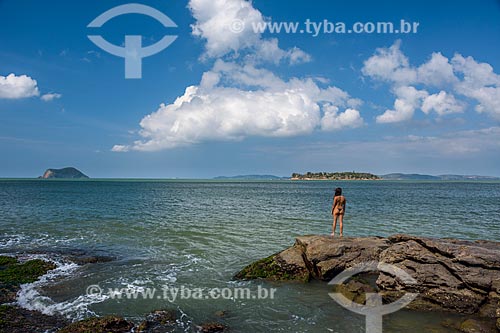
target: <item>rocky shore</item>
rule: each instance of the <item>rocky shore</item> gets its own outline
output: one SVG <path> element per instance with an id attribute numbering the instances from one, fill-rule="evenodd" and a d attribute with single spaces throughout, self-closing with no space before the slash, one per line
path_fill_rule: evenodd
<path id="1" fill-rule="evenodd" d="M 57 267 L 53 262 L 38 259 L 19 261 L 16 257 L 0 255 L 0 333 L 126 333 L 130 332 L 145 333 L 163 333 L 176 331 L 176 321 L 181 315 L 177 309 L 165 309 L 153 311 L 141 323 L 134 323 L 120 316 L 111 315 L 102 317 L 92 317 L 76 322 L 72 322 L 62 316 L 52 315 L 46 315 L 37 311 L 31 311 L 17 306 L 15 302 L 17 293 L 20 289 L 22 284 L 35 282 L 39 278 Z M 113 260 L 112 257 L 88 254 L 84 251 L 74 250 L 65 253 L 65 258 L 81 265 L 93 264 Z M 223 332 L 227 330 L 226 324 L 216 321 L 195 325 L 193 332 L 210 333 Z M 224 317 L 225 311 L 219 311 L 214 317 Z"/>
<path id="2" fill-rule="evenodd" d="M 452 239 L 435 239 L 399 234 L 387 238 L 377 237 L 355 238 L 333 238 L 329 236 L 316 235 L 297 237 L 294 245 L 280 252 L 251 264 L 235 275 L 235 279 L 254 279 L 258 278 L 279 281 L 294 281 L 307 282 L 312 279 L 330 281 L 342 271 L 372 261 L 390 264 L 402 269 L 415 279 L 417 283 L 407 285 L 397 277 L 385 272 L 372 273 L 371 277 L 365 274 L 342 285 L 333 287 L 355 302 L 364 303 L 364 293 L 371 291 L 380 293 L 385 303 L 390 303 L 407 293 L 418 293 L 417 298 L 409 304 L 408 309 L 423 311 L 445 311 L 468 315 L 462 323 L 443 323 L 465 332 L 495 332 L 500 329 L 500 243 L 491 241 L 467 241 Z"/>

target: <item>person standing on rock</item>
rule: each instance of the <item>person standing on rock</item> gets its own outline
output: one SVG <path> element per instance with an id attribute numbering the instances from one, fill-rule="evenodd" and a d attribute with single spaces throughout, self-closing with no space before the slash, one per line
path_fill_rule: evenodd
<path id="1" fill-rule="evenodd" d="M 342 196 L 342 189 L 339 187 L 335 189 L 335 193 L 332 207 L 333 223 L 332 231 L 331 236 L 333 237 L 335 236 L 335 232 L 337 221 L 338 220 L 339 221 L 340 237 L 343 237 L 343 217 L 345 212 L 346 204 L 346 200 L 344 196 Z"/>

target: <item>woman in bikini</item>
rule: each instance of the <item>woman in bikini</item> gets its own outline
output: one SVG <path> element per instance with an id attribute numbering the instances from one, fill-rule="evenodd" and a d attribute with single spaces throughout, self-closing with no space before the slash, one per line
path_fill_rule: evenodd
<path id="1" fill-rule="evenodd" d="M 333 222 L 333 226 L 331 236 L 333 237 L 335 236 L 335 232 L 337 221 L 338 220 L 339 221 L 340 233 L 340 237 L 343 237 L 343 217 L 345 212 L 346 204 L 346 200 L 344 196 L 342 196 L 342 189 L 340 188 L 336 188 L 332 207 Z"/>

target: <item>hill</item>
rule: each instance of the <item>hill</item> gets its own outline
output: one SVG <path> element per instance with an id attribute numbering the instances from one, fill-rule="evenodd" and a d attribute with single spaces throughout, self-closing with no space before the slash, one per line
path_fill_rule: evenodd
<path id="1" fill-rule="evenodd" d="M 80 171 L 73 167 L 65 167 L 67 168 L 57 169 L 47 169 L 42 176 L 38 177 L 40 179 L 88 179 L 89 177 Z"/>
<path id="2" fill-rule="evenodd" d="M 438 176 L 419 174 L 412 174 L 394 173 L 383 175 L 379 176 L 384 180 L 444 180 L 453 180 L 457 181 L 464 180 L 479 181 L 484 180 L 482 181 L 493 180 L 500 180 L 500 178 L 496 177 L 489 176 L 467 175 L 436 175 Z"/>

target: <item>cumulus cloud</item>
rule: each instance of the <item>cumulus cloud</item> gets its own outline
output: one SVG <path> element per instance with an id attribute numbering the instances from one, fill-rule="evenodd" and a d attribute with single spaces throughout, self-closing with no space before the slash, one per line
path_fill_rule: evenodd
<path id="1" fill-rule="evenodd" d="M 463 112 L 466 108 L 466 101 L 455 97 L 466 97 L 474 100 L 478 103 L 475 107 L 477 112 L 486 113 L 496 119 L 500 119 L 500 75 L 496 74 L 490 64 L 477 62 L 471 57 L 465 57 L 456 53 L 451 60 L 439 53 L 433 53 L 428 61 L 417 67 L 412 67 L 408 59 L 400 50 L 401 42 L 397 41 L 390 48 L 380 48 L 376 50 L 375 54 L 365 61 L 362 71 L 364 75 L 376 80 L 390 83 L 396 96 L 393 110 L 386 110 L 384 114 L 377 116 L 377 122 L 386 123 L 406 121 L 411 119 L 416 109 L 420 108 L 426 115 L 433 111 L 440 116 Z M 404 91 L 412 93 L 400 96 Z M 422 93 L 416 96 L 416 90 Z M 410 87 L 419 87 L 417 88 L 406 89 Z"/>
<path id="2" fill-rule="evenodd" d="M 251 52 L 245 56 L 254 61 L 270 61 L 276 63 L 285 60 L 292 64 L 310 61 L 311 56 L 296 47 L 286 51 L 278 47 L 278 39 L 263 39 L 261 33 L 254 31 L 253 27 L 264 25 L 266 21 L 261 12 L 254 8 L 250 2 L 245 0 L 190 0 L 188 6 L 196 20 L 192 27 L 193 34 L 205 40 L 205 56 L 212 58 L 221 57 L 231 53 L 237 56 L 241 51 Z"/>
<path id="3" fill-rule="evenodd" d="M 423 103 L 421 108 L 423 112 L 427 114 L 434 110 L 440 116 L 448 114 L 456 113 L 460 113 L 464 111 L 465 106 L 463 102 L 457 101 L 454 96 L 441 90 L 438 94 L 433 94 L 426 97 Z"/>
<path id="4" fill-rule="evenodd" d="M 37 85 L 37 81 L 26 75 L 17 76 L 12 73 L 6 76 L 0 76 L 0 98 L 7 99 L 18 99 L 31 97 L 39 95 L 39 91 Z"/>
<path id="5" fill-rule="evenodd" d="M 41 99 L 42 100 L 46 102 L 52 101 L 52 100 L 61 98 L 62 96 L 61 94 L 57 93 L 49 93 L 45 94 L 40 97 Z"/>
<path id="6" fill-rule="evenodd" d="M 408 58 L 401 52 L 400 47 L 401 41 L 397 40 L 390 48 L 378 48 L 373 56 L 366 60 L 362 69 L 363 74 L 379 80 L 397 83 L 400 84 L 407 84 L 415 82 L 417 75 L 416 70 L 410 67 Z"/>
<path id="7" fill-rule="evenodd" d="M 303 79 L 293 78 L 287 81 L 283 80 L 270 71 L 247 64 L 243 66 L 218 60 L 212 69 L 204 74 L 199 85 L 186 88 L 185 93 L 170 104 L 162 104 L 157 111 L 143 118 L 140 123 L 142 140 L 138 140 L 132 145 L 115 145 L 112 151 L 121 152 L 132 150 L 154 151 L 210 141 L 240 140 L 250 136 L 275 137 L 287 137 L 308 134 L 319 128 L 326 130 L 336 130 L 361 126 L 363 122 L 359 111 L 348 108 L 343 113 L 338 113 L 339 107 L 360 103 L 357 99 L 352 99 L 347 93 L 336 87 L 321 88 L 313 79 Z"/>
<path id="8" fill-rule="evenodd" d="M 429 61 L 425 63 L 418 67 L 417 72 L 418 82 L 428 85 L 433 86 L 440 87 L 448 83 L 454 83 L 458 81 L 453 71 L 453 68 L 448 59 L 438 52 L 439 53 L 433 53 Z"/>
<path id="9" fill-rule="evenodd" d="M 428 96 L 427 91 L 423 90 L 418 90 L 414 87 L 410 86 L 403 86 L 395 88 L 395 94 L 397 98 L 394 103 L 394 109 L 390 109 L 385 111 L 382 115 L 377 116 L 376 121 L 379 123 L 392 123 L 404 121 L 408 120 L 412 118 L 415 110 L 421 105 L 421 101 Z"/>
<path id="10" fill-rule="evenodd" d="M 250 136 L 271 137 L 288 137 L 308 134 L 316 130 L 332 131 L 363 126 L 363 120 L 357 108 L 363 103 L 336 86 L 329 86 L 327 82 L 311 78 L 283 78 L 262 66 L 266 63 L 282 64 L 285 59 L 289 65 L 310 60 L 310 56 L 296 47 L 285 51 L 279 47 L 277 39 L 264 39 L 250 29 L 252 24 L 265 22 L 261 13 L 252 6 L 251 2 L 243 0 L 190 0 L 189 7 L 196 21 L 193 25 L 193 34 L 205 40 L 205 58 L 216 58 L 211 69 L 203 74 L 198 85 L 189 86 L 173 103 L 160 105 L 158 109 L 141 120 L 139 134 L 142 138 L 129 145 L 116 145 L 111 149 L 116 152 L 137 151 L 154 151 L 212 141 L 241 140 Z M 246 29 L 238 33 L 231 31 L 233 22 L 241 22 Z"/>
<path id="11" fill-rule="evenodd" d="M 486 63 L 478 63 L 471 57 L 464 58 L 461 54 L 457 54 L 453 57 L 451 62 L 455 71 L 464 78 L 456 85 L 456 91 L 463 95 L 476 100 L 480 103 L 474 108 L 479 112 L 483 112 L 488 114 L 500 121 L 500 75 L 494 73 L 492 66 Z"/>
<path id="12" fill-rule="evenodd" d="M 339 130 L 345 128 L 357 128 L 363 126 L 364 122 L 358 110 L 348 108 L 343 112 L 339 112 L 339 107 L 329 104 L 323 106 L 324 111 L 324 115 L 321 121 L 321 128 L 326 131 L 335 130 Z"/>

